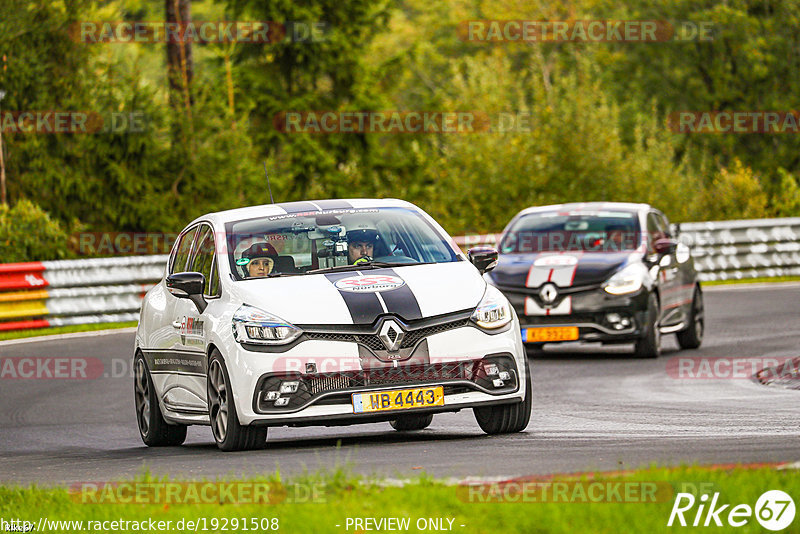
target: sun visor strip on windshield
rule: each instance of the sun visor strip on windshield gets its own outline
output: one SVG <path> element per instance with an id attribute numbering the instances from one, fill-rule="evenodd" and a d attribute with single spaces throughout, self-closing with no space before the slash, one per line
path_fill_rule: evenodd
<path id="1" fill-rule="evenodd" d="M 372 324 L 384 311 L 379 299 L 375 293 L 356 293 L 347 291 L 337 290 L 343 299 L 349 311 L 354 324 Z M 354 272 L 344 272 L 326 274 L 325 277 L 334 285 L 338 280 L 354 276 Z"/>
<path id="2" fill-rule="evenodd" d="M 406 284 L 396 289 L 382 292 L 381 296 L 389 313 L 395 313 L 407 321 L 417 320 L 422 318 L 421 309 L 412 289 Z M 383 269 L 379 271 L 371 271 L 377 274 L 387 274 L 400 278 L 393 269 Z"/>
<path id="3" fill-rule="evenodd" d="M 285 210 L 287 214 L 291 214 L 309 212 L 314 212 L 322 210 L 343 209 L 350 209 L 353 207 L 350 203 L 343 200 L 322 200 L 313 202 L 305 201 L 300 201 L 276 204 L 280 207 Z"/>

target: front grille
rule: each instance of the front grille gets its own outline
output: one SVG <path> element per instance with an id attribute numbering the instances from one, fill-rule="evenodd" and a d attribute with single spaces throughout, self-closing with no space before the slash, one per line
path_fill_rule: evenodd
<path id="1" fill-rule="evenodd" d="M 486 390 L 500 394 L 515 390 L 518 386 L 516 367 L 513 357 L 509 354 L 490 355 L 483 360 L 477 360 L 420 365 L 415 365 L 333 373 L 311 374 L 266 375 L 261 378 L 255 392 L 255 404 L 259 412 L 263 413 L 293 411 L 312 403 L 339 404 L 350 402 L 350 394 L 356 391 L 362 391 L 366 389 L 398 386 L 415 387 L 425 384 L 435 384 L 444 386 L 446 391 L 467 391 L 476 387 L 470 387 L 470 383 Z M 266 399 L 266 393 L 279 391 L 282 381 L 299 381 L 296 393 L 286 395 L 289 403 L 281 407 L 274 406 L 275 401 Z M 496 364 L 500 372 L 508 371 L 511 376 L 501 384 L 493 383 L 498 376 L 487 376 L 484 366 L 488 363 Z"/>
<path id="2" fill-rule="evenodd" d="M 572 325 L 576 324 L 595 323 L 597 322 L 597 317 L 593 314 L 570 314 L 566 315 L 549 315 L 535 316 L 533 315 L 521 317 L 521 322 L 523 327 L 528 326 L 542 325 L 565 324 Z"/>
<path id="3" fill-rule="evenodd" d="M 344 373 L 308 376 L 303 379 L 308 382 L 310 391 L 315 394 L 348 389 L 366 387 L 374 385 L 411 385 L 431 381 L 472 379 L 474 362 L 443 364 L 421 365 Z"/>
<path id="4" fill-rule="evenodd" d="M 304 335 L 309 339 L 335 341 L 354 342 L 365 346 L 374 351 L 383 351 L 385 348 L 377 333 L 372 332 L 368 333 L 348 333 L 313 331 L 306 331 Z M 469 325 L 469 319 L 460 319 L 457 320 L 426 327 L 414 329 L 413 325 L 407 330 L 399 348 L 401 349 L 414 347 L 421 340 L 432 335 L 444 332 Z"/>

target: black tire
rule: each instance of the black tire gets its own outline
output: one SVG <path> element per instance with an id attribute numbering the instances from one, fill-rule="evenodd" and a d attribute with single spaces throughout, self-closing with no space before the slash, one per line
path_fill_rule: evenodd
<path id="1" fill-rule="evenodd" d="M 661 353 L 661 336 L 658 322 L 659 308 L 659 304 L 655 294 L 650 294 L 648 298 L 648 308 L 646 313 L 643 337 L 635 342 L 634 353 L 638 358 L 658 358 Z"/>
<path id="2" fill-rule="evenodd" d="M 207 397 L 209 413 L 209 420 L 215 441 L 219 449 L 226 452 L 231 451 L 252 450 L 265 448 L 268 428 L 259 426 L 245 426 L 240 424 L 236 410 L 235 401 L 231 392 L 231 381 L 224 361 L 219 351 L 213 350 L 209 359 L 207 379 Z"/>
<path id="3" fill-rule="evenodd" d="M 157 396 L 146 361 L 141 353 L 137 352 L 134 361 L 134 393 L 137 422 L 141 438 L 146 445 L 151 447 L 164 446 L 179 446 L 185 441 L 187 433 L 187 426 L 170 424 L 166 422 L 161 411 Z"/>
<path id="4" fill-rule="evenodd" d="M 398 431 L 416 431 L 425 429 L 430 425 L 433 419 L 433 414 L 424 414 L 420 415 L 406 415 L 398 416 L 397 420 L 390 421 L 391 426 Z"/>
<path id="5" fill-rule="evenodd" d="M 526 359 L 525 366 L 526 375 L 525 384 L 526 392 L 523 402 L 517 403 L 483 407 L 477 407 L 473 409 L 475 417 L 481 429 L 488 434 L 499 434 L 521 432 L 527 427 L 530 419 L 532 404 L 532 381 L 530 367 Z"/>
<path id="6" fill-rule="evenodd" d="M 676 335 L 679 346 L 683 349 L 697 349 L 701 344 L 703 339 L 704 329 L 704 306 L 702 293 L 699 287 L 695 287 L 692 303 L 691 312 L 689 319 L 689 326 L 684 330 L 677 333 Z"/>

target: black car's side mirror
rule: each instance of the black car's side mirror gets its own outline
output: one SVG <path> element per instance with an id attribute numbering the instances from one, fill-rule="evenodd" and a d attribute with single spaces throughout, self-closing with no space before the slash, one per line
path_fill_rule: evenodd
<path id="1" fill-rule="evenodd" d="M 484 273 L 492 270 L 497 264 L 498 256 L 498 252 L 496 249 L 485 247 L 478 247 L 469 249 L 468 254 L 469 261 L 483 274 Z"/>
<path id="2" fill-rule="evenodd" d="M 662 255 L 670 254 L 674 253 L 677 247 L 678 242 L 671 239 L 665 238 L 657 240 L 654 244 L 654 249 L 657 254 Z"/>
<path id="3" fill-rule="evenodd" d="M 193 301 L 201 313 L 206 309 L 207 303 L 203 297 L 203 292 L 205 284 L 205 278 L 202 273 L 194 272 L 185 272 L 181 273 L 175 273 L 167 276 L 166 281 L 166 287 L 171 294 L 179 298 L 187 298 Z"/>

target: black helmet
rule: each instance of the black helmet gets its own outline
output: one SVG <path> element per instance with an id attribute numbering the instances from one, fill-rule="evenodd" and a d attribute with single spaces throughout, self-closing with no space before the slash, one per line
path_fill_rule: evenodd
<path id="1" fill-rule="evenodd" d="M 252 245 L 242 253 L 242 258 L 246 258 L 250 260 L 263 257 L 271 257 L 273 260 L 279 255 L 272 245 L 268 243 L 257 243 Z"/>

